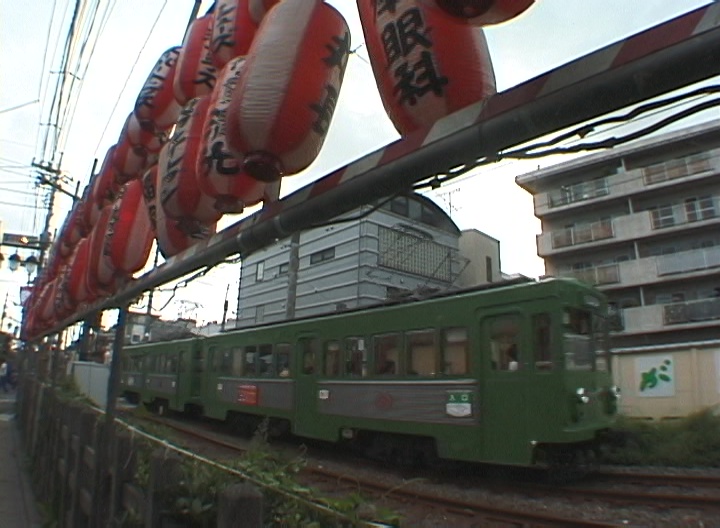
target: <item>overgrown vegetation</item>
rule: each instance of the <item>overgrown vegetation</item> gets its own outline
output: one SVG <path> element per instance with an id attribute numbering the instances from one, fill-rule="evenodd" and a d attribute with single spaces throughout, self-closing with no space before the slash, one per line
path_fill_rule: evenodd
<path id="1" fill-rule="evenodd" d="M 604 447 L 600 461 L 605 464 L 670 466 L 687 467 L 720 467 L 720 415 L 709 409 L 691 415 L 682 419 L 651 422 L 621 418 L 612 432 L 610 440 Z"/>

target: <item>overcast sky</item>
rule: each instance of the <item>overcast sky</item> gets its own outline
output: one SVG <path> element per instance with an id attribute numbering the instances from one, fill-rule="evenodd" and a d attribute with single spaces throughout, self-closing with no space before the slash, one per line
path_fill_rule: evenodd
<path id="1" fill-rule="evenodd" d="M 0 213 L 5 232 L 40 234 L 44 222 L 43 193 L 35 189 L 31 161 L 44 161 L 43 140 L 48 129 L 40 124 L 48 122 L 52 95 L 62 48 L 74 2 L 67 0 L 27 0 L 23 2 L 0 0 Z M 95 157 L 101 160 L 109 147 L 113 145 L 145 79 L 160 54 L 169 47 L 180 44 L 194 0 L 122 0 L 114 3 L 86 72 L 74 87 L 78 102 L 69 126 L 61 132 L 67 135 L 60 167 L 66 176 L 68 191 L 86 185 Z M 706 0 L 541 0 L 517 20 L 486 30 L 500 92 L 508 88 L 594 50 L 710 2 Z M 502 271 L 537 276 L 543 273 L 542 261 L 536 257 L 535 237 L 540 227 L 533 214 L 531 197 L 515 185 L 514 177 L 550 160 L 490 166 L 471 178 L 428 195 L 449 211 L 462 229 L 475 228 L 501 240 Z M 378 99 L 353 0 L 329 0 L 349 20 L 355 53 L 350 59 L 335 117 L 321 156 L 306 173 L 284 179 L 284 194 L 398 138 Z M 206 306 L 196 301 L 196 292 L 191 288 L 177 297 L 186 299 L 177 310 L 205 321 L 220 318 L 218 305 Z M 229 284 L 231 301 L 236 298 L 237 276 L 207 278 L 198 287 L 214 284 L 224 293 Z M 17 279 L 0 269 L 0 293 L 15 296 Z M 53 225 L 58 228 L 72 204 L 70 199 L 59 195 Z M 199 12 L 204 13 L 212 2 L 205 0 Z M 220 225 L 228 225 L 238 218 L 227 217 Z"/>

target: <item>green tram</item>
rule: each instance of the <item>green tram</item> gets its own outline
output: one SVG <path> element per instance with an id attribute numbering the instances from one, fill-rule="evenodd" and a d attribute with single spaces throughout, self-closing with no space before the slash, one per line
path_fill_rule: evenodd
<path id="1" fill-rule="evenodd" d="M 205 338 L 130 346 L 125 349 L 121 391 L 132 401 L 141 402 L 159 412 L 170 410 L 191 412 L 237 424 L 251 431 L 266 417 L 271 433 L 290 433 L 302 437 L 353 444 L 371 455 L 410 462 L 436 458 L 523 466 L 573 464 L 592 449 L 600 433 L 612 426 L 619 394 L 611 382 L 606 299 L 597 290 L 571 279 L 551 279 L 542 281 L 495 285 L 441 296 L 235 330 Z"/>

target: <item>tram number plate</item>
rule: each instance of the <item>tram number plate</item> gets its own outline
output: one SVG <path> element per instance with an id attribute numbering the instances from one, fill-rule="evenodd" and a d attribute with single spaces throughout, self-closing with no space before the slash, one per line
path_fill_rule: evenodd
<path id="1" fill-rule="evenodd" d="M 258 405 L 258 387 L 254 385 L 239 385 L 237 395 L 237 402 L 242 404 L 249 405 Z"/>

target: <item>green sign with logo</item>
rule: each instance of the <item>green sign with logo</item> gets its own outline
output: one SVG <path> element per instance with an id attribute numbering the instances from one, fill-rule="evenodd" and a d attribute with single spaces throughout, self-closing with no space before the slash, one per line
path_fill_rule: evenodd
<path id="1" fill-rule="evenodd" d="M 446 410 L 447 415 L 455 417 L 463 417 L 472 416 L 473 412 L 473 392 L 469 390 L 458 390 L 456 391 L 448 391 L 447 395 Z"/>

